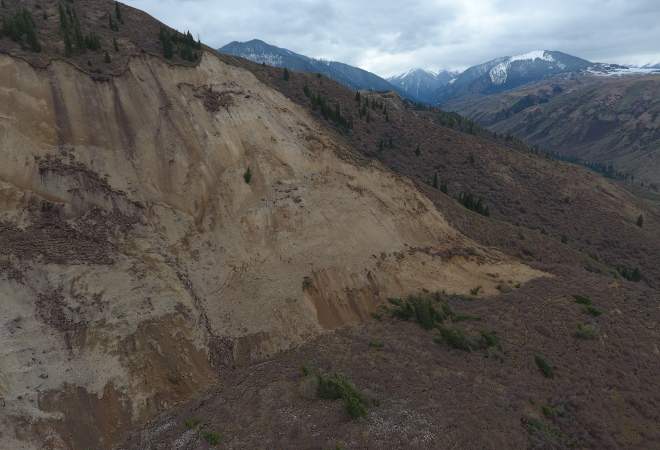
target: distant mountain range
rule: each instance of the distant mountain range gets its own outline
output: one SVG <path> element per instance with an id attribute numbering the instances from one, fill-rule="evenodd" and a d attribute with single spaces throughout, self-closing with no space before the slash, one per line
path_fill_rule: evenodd
<path id="1" fill-rule="evenodd" d="M 434 105 L 439 105 L 473 96 L 489 95 L 504 92 L 532 83 L 559 76 L 564 78 L 584 75 L 607 76 L 660 73 L 660 64 L 636 67 L 614 64 L 596 63 L 558 51 L 536 50 L 520 55 L 500 57 L 471 67 L 461 73 L 444 70 L 437 72 L 417 68 L 386 79 L 365 70 L 339 62 L 312 58 L 256 39 L 246 42 L 233 42 L 219 49 L 220 52 L 245 58 L 256 62 L 303 72 L 320 73 L 352 89 L 359 90 L 386 91 L 395 91 L 401 96 L 413 101 Z"/>
<path id="2" fill-rule="evenodd" d="M 405 93 L 409 98 L 425 103 L 431 104 L 435 102 L 438 91 L 446 86 L 459 75 L 459 72 L 454 72 L 443 70 L 437 73 L 418 68 L 412 69 L 402 74 L 387 78 L 390 83 Z"/>
<path id="3" fill-rule="evenodd" d="M 394 90 L 403 95 L 405 94 L 386 80 L 368 71 L 339 62 L 317 59 L 302 55 L 283 48 L 277 47 L 257 39 L 246 42 L 232 42 L 219 49 L 219 52 L 241 57 L 259 63 L 264 63 L 276 67 L 285 67 L 292 70 L 305 72 L 320 73 L 352 89 L 358 90 L 389 91 Z"/>

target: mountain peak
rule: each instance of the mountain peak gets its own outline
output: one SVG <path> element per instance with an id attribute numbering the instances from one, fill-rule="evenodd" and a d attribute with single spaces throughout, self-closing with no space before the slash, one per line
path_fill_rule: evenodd
<path id="1" fill-rule="evenodd" d="M 219 52 L 229 54 L 247 59 L 257 63 L 263 63 L 276 67 L 285 68 L 301 72 L 320 73 L 352 89 L 360 90 L 364 89 L 368 90 L 385 91 L 395 90 L 394 86 L 384 79 L 368 71 L 342 63 L 325 59 L 317 59 L 296 53 L 287 49 L 274 46 L 257 38 L 246 42 L 232 42 L 219 49 Z"/>

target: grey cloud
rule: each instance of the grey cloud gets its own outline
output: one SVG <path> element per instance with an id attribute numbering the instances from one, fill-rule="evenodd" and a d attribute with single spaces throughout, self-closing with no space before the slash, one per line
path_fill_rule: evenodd
<path id="1" fill-rule="evenodd" d="M 255 38 L 311 56 L 337 60 L 362 67 L 384 76 L 404 71 L 411 67 L 460 69 L 500 56 L 523 53 L 533 49 L 559 50 L 595 61 L 640 64 L 660 61 L 660 2 L 656 0 L 477 0 L 461 1 L 449 0 L 373 1 L 341 0 L 330 1 L 312 0 L 246 0 L 229 2 L 213 0 L 125 0 L 128 4 L 144 10 L 172 26 L 199 34 L 204 42 L 217 48 L 233 40 L 243 41 Z"/>

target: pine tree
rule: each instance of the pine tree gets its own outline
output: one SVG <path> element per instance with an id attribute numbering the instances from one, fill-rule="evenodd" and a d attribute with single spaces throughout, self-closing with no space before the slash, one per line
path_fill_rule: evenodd
<path id="1" fill-rule="evenodd" d="M 418 158 L 421 154 L 421 152 L 420 145 L 418 144 L 415 150 L 415 154 Z"/>
<path id="2" fill-rule="evenodd" d="M 435 173 L 434 173 L 432 185 L 435 189 L 438 189 L 439 185 L 438 176 L 437 172 Z"/>
<path id="3" fill-rule="evenodd" d="M 64 38 L 65 50 L 65 56 L 68 57 L 72 56 L 73 50 L 72 43 L 70 38 L 68 34 L 65 34 Z"/>
<path id="4" fill-rule="evenodd" d="M 360 102 L 361 100 L 361 96 L 359 91 L 356 91 L 355 97 L 355 101 Z"/>
<path id="5" fill-rule="evenodd" d="M 446 182 L 442 182 L 444 183 L 441 183 L 440 188 L 441 192 L 445 193 L 446 195 L 448 192 L 448 186 Z"/>
<path id="6" fill-rule="evenodd" d="M 117 39 L 113 37 L 113 45 L 115 52 L 119 52 L 119 48 L 118 44 Z"/>
<path id="7" fill-rule="evenodd" d="M 638 227 L 642 228 L 644 223 L 644 218 L 642 214 L 640 214 L 636 222 Z"/>
<path id="8" fill-rule="evenodd" d="M 304 95 L 309 98 L 311 95 L 309 88 L 306 84 L 303 89 Z"/>
<path id="9" fill-rule="evenodd" d="M 283 74 L 283 78 L 285 81 L 289 81 L 290 76 L 289 72 L 287 68 L 284 68 Z"/>
<path id="10" fill-rule="evenodd" d="M 110 64 L 111 63 L 111 59 L 109 53 L 106 51 L 105 50 L 104 61 L 106 64 Z"/>
<path id="11" fill-rule="evenodd" d="M 243 176 L 244 178 L 245 183 L 250 184 L 252 177 L 252 175 L 250 167 L 248 167 Z"/>
<path id="12" fill-rule="evenodd" d="M 169 32 L 165 27 L 161 27 L 159 37 L 161 44 L 163 48 L 163 56 L 167 59 L 172 59 L 174 52 L 173 44 L 172 39 Z"/>
<path id="13" fill-rule="evenodd" d="M 113 19 L 112 14 L 108 14 L 109 22 L 109 26 L 110 30 L 115 31 L 115 32 L 119 30 L 119 28 L 117 24 Z"/>
<path id="14" fill-rule="evenodd" d="M 120 5 L 118 2 L 115 2 L 115 15 L 118 22 L 123 24 L 124 23 L 123 20 Z"/>

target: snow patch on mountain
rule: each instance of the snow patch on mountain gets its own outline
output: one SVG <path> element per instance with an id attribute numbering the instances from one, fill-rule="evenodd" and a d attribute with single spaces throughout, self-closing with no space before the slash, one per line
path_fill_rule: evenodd
<path id="1" fill-rule="evenodd" d="M 539 59 L 550 62 L 554 62 L 555 60 L 553 56 L 549 53 L 544 50 L 536 50 L 523 54 L 515 56 L 509 58 L 509 63 L 516 61 L 534 60 Z"/>
<path id="2" fill-rule="evenodd" d="M 490 69 L 489 74 L 492 83 L 498 85 L 504 84 L 508 77 L 508 72 L 512 63 L 518 61 L 534 61 L 538 59 L 549 62 L 555 62 L 554 56 L 544 50 L 535 50 L 530 52 L 510 57 Z"/>

